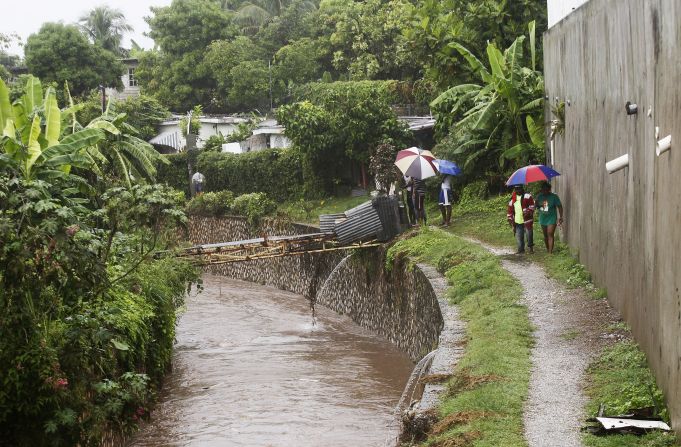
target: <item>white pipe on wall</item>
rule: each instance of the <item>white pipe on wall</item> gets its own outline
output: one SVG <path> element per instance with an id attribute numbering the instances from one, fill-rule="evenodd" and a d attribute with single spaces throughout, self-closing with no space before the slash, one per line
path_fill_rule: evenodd
<path id="1" fill-rule="evenodd" d="M 609 174 L 611 174 L 624 168 L 629 165 L 629 154 L 624 155 L 619 157 L 606 163 L 606 168 Z"/>
<path id="2" fill-rule="evenodd" d="M 656 152 L 657 156 L 659 156 L 663 153 L 667 151 L 671 148 L 672 137 L 673 136 L 669 135 L 656 143 Z"/>

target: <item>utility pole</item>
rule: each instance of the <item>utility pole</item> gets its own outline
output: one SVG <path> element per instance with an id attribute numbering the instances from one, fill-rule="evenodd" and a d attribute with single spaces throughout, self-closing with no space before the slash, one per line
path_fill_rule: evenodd
<path id="1" fill-rule="evenodd" d="M 105 86 L 103 85 L 99 85 L 99 88 L 101 92 L 101 110 L 102 114 L 104 114 L 106 109 L 106 97 Z"/>
<path id="2" fill-rule="evenodd" d="M 193 170 L 193 157 L 195 156 L 196 142 L 196 136 L 191 133 L 191 122 L 193 113 L 194 112 L 190 110 L 187 115 L 188 116 L 186 134 L 186 141 L 187 161 L 188 175 L 190 191 L 190 197 L 194 197 L 195 193 L 194 186 L 192 182 Z"/>
<path id="3" fill-rule="evenodd" d="M 270 113 L 273 109 L 273 103 L 272 82 L 272 75 L 271 64 L 271 60 L 268 60 L 269 83 L 269 87 L 270 107 Z"/>

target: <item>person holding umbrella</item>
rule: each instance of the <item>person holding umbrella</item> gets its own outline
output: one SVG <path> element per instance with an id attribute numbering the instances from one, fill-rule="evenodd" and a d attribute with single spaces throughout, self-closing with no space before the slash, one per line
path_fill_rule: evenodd
<path id="1" fill-rule="evenodd" d="M 525 193 L 523 184 L 514 185 L 514 190 L 507 209 L 507 218 L 514 232 L 517 242 L 517 250 L 516 254 L 521 254 L 525 252 L 525 239 L 527 239 L 527 246 L 530 254 L 534 253 L 533 246 L 533 219 L 535 208 L 533 197 L 529 192 Z"/>
<path id="2" fill-rule="evenodd" d="M 425 209 L 425 202 L 426 188 L 424 179 L 437 175 L 437 169 L 434 163 L 434 155 L 429 151 L 414 147 L 412 147 L 398 152 L 396 159 L 395 164 L 405 176 L 410 176 L 413 180 L 413 186 L 412 190 L 414 205 L 416 213 L 416 226 L 422 219 L 425 226 L 427 220 Z"/>
<path id="3" fill-rule="evenodd" d="M 448 227 L 451 223 L 453 195 L 451 184 L 452 180 L 452 176 L 461 174 L 461 169 L 453 162 L 445 160 L 434 160 L 440 174 L 444 175 L 440 190 L 438 203 L 442 214 L 442 225 Z"/>
<path id="4" fill-rule="evenodd" d="M 543 233 L 545 245 L 548 253 L 552 255 L 554 247 L 556 224 L 562 225 L 563 221 L 563 209 L 561 201 L 557 194 L 551 192 L 551 185 L 547 180 L 541 183 L 541 191 L 537 198 L 537 209 L 539 220 Z M 558 210 L 560 217 L 557 216 L 556 210 Z"/>
<path id="5" fill-rule="evenodd" d="M 514 230 L 518 244 L 518 253 L 524 253 L 524 237 L 527 236 L 529 252 L 533 254 L 533 233 L 532 229 L 535 204 L 531 194 L 525 193 L 523 185 L 533 182 L 540 181 L 547 183 L 549 179 L 561 175 L 551 168 L 544 165 L 531 165 L 519 169 L 512 174 L 505 184 L 515 188 L 508 206 L 507 217 L 510 224 Z M 548 227 L 545 233 L 545 241 L 548 250 Z M 562 205 L 561 207 L 561 223 L 562 221 Z M 553 248 L 551 244 L 551 253 Z M 560 202 L 558 198 L 558 206 Z M 555 224 L 553 229 L 555 232 Z"/>

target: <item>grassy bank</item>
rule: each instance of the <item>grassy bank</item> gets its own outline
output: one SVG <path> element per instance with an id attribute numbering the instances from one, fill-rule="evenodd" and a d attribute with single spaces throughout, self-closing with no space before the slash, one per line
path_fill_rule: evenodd
<path id="1" fill-rule="evenodd" d="M 523 403 L 527 396 L 530 370 L 531 327 L 529 322 L 527 309 L 517 303 L 523 292 L 519 283 L 502 268 L 498 259 L 483 249 L 445 231 L 423 229 L 413 237 L 400 240 L 388 251 L 388 263 L 398 256 L 409 256 L 419 261 L 433 265 L 446 276 L 450 286 L 448 290 L 449 299 L 460 306 L 461 317 L 467 322 L 467 344 L 465 354 L 447 385 L 448 389 L 440 407 L 440 422 L 436 424 L 424 446 L 464 445 L 513 447 L 526 445 L 523 435 L 522 422 Z"/>
<path id="2" fill-rule="evenodd" d="M 370 200 L 369 195 L 357 197 L 333 197 L 321 200 L 308 201 L 306 200 L 301 200 L 289 202 L 285 202 L 279 205 L 278 211 L 287 214 L 294 222 L 317 224 L 319 223 L 319 215 L 340 213 Z"/>
<path id="3" fill-rule="evenodd" d="M 627 329 L 619 325 L 609 328 L 611 332 L 625 335 L 624 339 L 607 348 L 595 362 L 591 364 L 588 370 L 588 382 L 587 393 L 590 399 L 586 410 L 588 415 L 597 415 L 601 403 L 605 406 L 604 415 L 626 414 L 631 408 L 658 407 L 661 417 L 668 419 L 663 397 L 647 365 L 646 357 L 631 339 Z M 653 432 L 644 436 L 624 435 L 595 436 L 590 434 L 583 436 L 586 447 L 656 447 L 679 446 L 677 438 L 673 433 Z"/>

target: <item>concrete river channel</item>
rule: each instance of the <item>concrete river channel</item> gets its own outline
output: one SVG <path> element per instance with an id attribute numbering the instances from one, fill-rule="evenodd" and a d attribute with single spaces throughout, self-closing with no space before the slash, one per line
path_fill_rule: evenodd
<path id="1" fill-rule="evenodd" d="M 187 296 L 186 310 L 179 318 L 172 373 L 168 376 L 151 420 L 130 442 L 129 446 L 297 446 L 394 446 L 397 429 L 394 410 L 413 368 L 408 357 L 387 341 L 356 325 L 348 318 L 316 305 L 314 320 L 307 298 L 268 287 L 218 276 L 204 275 L 204 291 Z"/>

